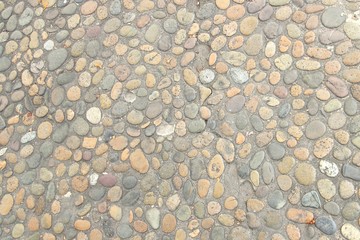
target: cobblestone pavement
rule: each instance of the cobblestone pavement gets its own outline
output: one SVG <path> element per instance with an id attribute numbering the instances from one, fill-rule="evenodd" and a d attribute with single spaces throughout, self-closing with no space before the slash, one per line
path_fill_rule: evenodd
<path id="1" fill-rule="evenodd" d="M 249 239 L 337 239 L 360 240 L 360 234 L 360 117 L 358 108 L 360 99 L 360 0 L 64 0 L 0 0 L 0 236 L 1 240 L 20 239 L 88 239 L 92 240 L 111 239 L 201 239 L 206 240 Z"/>

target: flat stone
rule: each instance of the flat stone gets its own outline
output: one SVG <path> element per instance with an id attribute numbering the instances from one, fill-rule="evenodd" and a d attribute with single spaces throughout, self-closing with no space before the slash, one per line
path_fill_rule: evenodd
<path id="1" fill-rule="evenodd" d="M 342 168 L 342 175 L 345 177 L 352 179 L 356 181 L 360 181 L 360 168 L 349 164 L 344 164 Z"/>
<path id="2" fill-rule="evenodd" d="M 343 29 L 346 35 L 347 36 L 352 40 L 359 40 L 360 38 L 360 24 L 355 22 L 346 22 L 343 27 Z"/>
<path id="3" fill-rule="evenodd" d="M 335 28 L 340 26 L 341 24 L 345 22 L 346 18 L 345 14 L 342 10 L 342 9 L 335 7 L 329 7 L 331 8 L 327 8 L 323 13 L 321 17 L 321 21 L 325 27 L 331 28 Z"/>
<path id="4" fill-rule="evenodd" d="M 318 120 L 315 120 L 311 122 L 306 126 L 305 135 L 306 137 L 312 140 L 317 139 L 321 137 L 325 134 L 326 130 L 326 126 L 325 125 L 322 121 Z"/>
<path id="5" fill-rule="evenodd" d="M 316 218 L 315 226 L 324 233 L 328 235 L 334 235 L 337 229 L 336 222 L 335 224 L 334 220 L 329 217 L 324 216 L 320 216 Z"/>
<path id="6" fill-rule="evenodd" d="M 66 49 L 62 48 L 58 49 L 57 49 L 50 52 L 47 58 L 49 64 L 48 65 L 48 69 L 51 71 L 53 71 L 59 68 L 66 60 L 68 56 L 68 53 Z"/>
<path id="7" fill-rule="evenodd" d="M 319 40 L 322 44 L 327 45 L 332 44 L 338 42 L 342 40 L 346 37 L 345 34 L 339 31 L 335 30 L 329 30 L 331 31 L 326 31 L 321 33 L 319 36 Z M 345 29 L 345 25 L 346 25 L 345 23 L 344 27 Z"/>
<path id="8" fill-rule="evenodd" d="M 147 221 L 153 229 L 158 229 L 160 226 L 160 211 L 156 208 L 152 208 L 147 211 L 146 210 L 145 216 Z"/>
<path id="9" fill-rule="evenodd" d="M 116 230 L 118 236 L 125 239 L 126 238 L 128 238 L 132 236 L 133 234 L 133 230 L 129 224 L 123 223 L 119 225 Z"/>
<path id="10" fill-rule="evenodd" d="M 335 163 L 323 160 L 322 159 L 319 163 L 319 167 L 320 171 L 329 177 L 336 177 L 338 175 L 339 171 L 339 170 L 336 164 Z"/>
<path id="11" fill-rule="evenodd" d="M 240 95 L 237 95 L 233 97 L 226 102 L 226 110 L 231 113 L 236 113 L 240 112 L 243 107 L 245 103 L 245 99 L 244 97 Z"/>
<path id="12" fill-rule="evenodd" d="M 331 138 L 322 138 L 315 142 L 314 147 L 313 153 L 315 157 L 320 158 L 320 159 L 325 157 L 326 156 L 330 153 L 332 149 L 334 144 L 334 140 Z"/>
<path id="13" fill-rule="evenodd" d="M 315 191 L 311 191 L 305 194 L 304 194 L 301 200 L 302 205 L 305 207 L 320 208 L 322 204 L 321 203 L 318 193 Z"/>
<path id="14" fill-rule="evenodd" d="M 283 194 L 280 190 L 276 190 L 268 194 L 267 202 L 269 206 L 275 209 L 280 209 L 284 207 L 286 203 L 286 199 L 284 198 Z"/>
<path id="15" fill-rule="evenodd" d="M 347 202 L 343 207 L 341 212 L 343 217 L 347 220 L 349 221 L 353 221 L 357 219 L 359 215 L 360 211 L 360 204 L 357 202 Z"/>
<path id="16" fill-rule="evenodd" d="M 325 211 L 332 215 L 336 216 L 340 214 L 340 208 L 338 204 L 334 202 L 329 202 L 325 203 L 323 207 Z"/>
<path id="17" fill-rule="evenodd" d="M 0 72 L 3 72 L 10 68 L 11 64 L 11 61 L 6 57 L 1 57 L 0 60 Z"/>
<path id="18" fill-rule="evenodd" d="M 353 225 L 349 223 L 345 223 L 341 228 L 341 233 L 346 239 L 351 240 L 356 240 L 360 239 L 358 237 L 360 234 L 360 230 L 356 227 Z"/>
<path id="19" fill-rule="evenodd" d="M 342 98 L 346 97 L 349 93 L 348 89 L 345 83 L 345 82 L 340 79 L 336 77 L 330 76 L 332 77 L 329 77 L 328 81 L 325 82 L 326 86 L 330 89 L 330 91 L 338 97 Z"/>
<path id="20" fill-rule="evenodd" d="M 285 154 L 285 149 L 281 144 L 277 143 L 274 142 L 274 143 L 269 144 L 268 148 L 267 146 L 267 152 L 269 155 L 271 159 L 275 160 L 279 160 L 283 158 Z"/>
<path id="21" fill-rule="evenodd" d="M 248 3 L 246 7 L 247 7 L 247 11 L 250 13 L 254 13 L 259 12 L 264 6 L 265 8 L 266 2 L 266 0 L 255 0 L 253 1 Z"/>
<path id="22" fill-rule="evenodd" d="M 315 168 L 311 165 L 307 163 L 301 163 L 296 167 L 295 172 L 295 177 L 298 182 L 303 185 L 307 186 L 313 184 L 315 181 L 316 176 L 316 172 Z"/>
<path id="23" fill-rule="evenodd" d="M 242 69 L 243 68 L 230 68 L 227 74 L 230 79 L 236 83 L 240 84 L 244 84 L 245 83 L 249 80 L 249 76 L 247 71 Z"/>

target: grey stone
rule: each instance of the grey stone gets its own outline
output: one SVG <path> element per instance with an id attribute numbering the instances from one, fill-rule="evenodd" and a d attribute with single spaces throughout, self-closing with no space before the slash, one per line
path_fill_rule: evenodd
<path id="1" fill-rule="evenodd" d="M 190 161 L 190 175 L 191 179 L 195 180 L 199 180 L 205 170 L 205 166 L 203 160 L 199 158 L 195 158 Z"/>
<path id="2" fill-rule="evenodd" d="M 207 84 L 212 82 L 215 78 L 215 74 L 212 70 L 208 69 L 203 69 L 205 70 L 200 71 L 199 76 L 200 81 L 204 84 Z"/>
<path id="3" fill-rule="evenodd" d="M 316 218 L 315 226 L 324 233 L 328 235 L 332 235 L 336 232 L 337 228 L 336 223 L 329 217 L 321 216 Z"/>
<path id="4" fill-rule="evenodd" d="M 106 193 L 106 189 L 98 186 L 94 186 L 96 187 L 92 187 L 89 191 L 88 194 L 91 199 L 95 201 L 99 201 L 100 200 L 104 197 Z"/>
<path id="5" fill-rule="evenodd" d="M 280 209 L 284 207 L 286 203 L 286 199 L 284 198 L 283 194 L 280 190 L 276 190 L 274 191 L 269 193 L 267 200 L 269 206 L 275 209 Z"/>
<path id="6" fill-rule="evenodd" d="M 291 110 L 291 106 L 290 103 L 286 103 L 282 104 L 279 108 L 278 113 L 279 118 L 285 118 L 289 114 Z"/>
<path id="7" fill-rule="evenodd" d="M 171 18 L 170 18 L 166 20 L 165 20 L 163 24 L 163 27 L 166 32 L 170 34 L 174 34 L 178 29 L 178 25 L 176 20 Z"/>
<path id="8" fill-rule="evenodd" d="M 184 183 L 183 188 L 182 192 L 183 196 L 183 197 L 188 204 L 193 204 L 194 201 L 196 197 L 196 190 L 193 185 L 193 183 L 189 180 L 188 180 Z"/>
<path id="9" fill-rule="evenodd" d="M 116 102 L 113 106 L 111 111 L 112 115 L 113 115 L 117 118 L 120 118 L 125 116 L 129 109 L 128 105 L 127 103 L 122 101 L 120 101 Z"/>
<path id="10" fill-rule="evenodd" d="M 210 239 L 213 240 L 224 240 L 225 238 L 225 231 L 224 227 L 220 226 L 215 226 L 212 230 L 210 235 Z"/>
<path id="11" fill-rule="evenodd" d="M 283 219 L 282 215 L 278 212 L 272 211 L 268 211 L 265 216 L 265 225 L 270 228 L 277 230 L 280 229 L 283 223 Z"/>
<path id="12" fill-rule="evenodd" d="M 260 11 L 258 16 L 261 21 L 265 21 L 269 20 L 274 12 L 274 10 L 272 6 L 268 5 L 267 5 Z"/>
<path id="13" fill-rule="evenodd" d="M 155 118 L 161 114 L 163 110 L 163 105 L 160 101 L 156 101 L 149 104 L 145 113 L 146 117 L 150 118 L 151 119 Z"/>
<path id="14" fill-rule="evenodd" d="M 21 173 L 20 179 L 19 177 L 21 183 L 25 185 L 28 185 L 34 182 L 37 177 L 37 173 L 36 170 L 29 170 L 27 171 L 22 174 Z"/>
<path id="15" fill-rule="evenodd" d="M 283 79 L 286 84 L 291 84 L 295 82 L 297 80 L 298 76 L 298 71 L 296 70 L 289 70 L 284 73 L 284 79 Z"/>
<path id="16" fill-rule="evenodd" d="M 34 11 L 31 8 L 27 7 L 23 12 L 20 17 L 19 20 L 19 25 L 21 26 L 25 26 L 29 24 L 31 22 L 34 15 Z"/>
<path id="17" fill-rule="evenodd" d="M 229 69 L 227 74 L 229 78 L 230 79 L 234 82 L 239 84 L 243 84 L 249 80 L 249 76 L 247 71 L 242 69 L 243 68 L 234 67 L 236 68 L 231 68 Z"/>
<path id="18" fill-rule="evenodd" d="M 0 60 L 0 72 L 3 72 L 9 69 L 11 65 L 11 61 L 6 57 L 1 57 Z"/>
<path id="19" fill-rule="evenodd" d="M 147 210 L 145 214 L 145 217 L 147 221 L 153 229 L 158 229 L 160 225 L 160 211 L 156 208 L 152 208 L 148 210 Z"/>
<path id="20" fill-rule="evenodd" d="M 93 40 L 89 42 L 86 47 L 85 51 L 89 57 L 95 58 L 98 54 L 100 49 L 100 44 L 97 40 Z"/>
<path id="21" fill-rule="evenodd" d="M 210 2 L 210 3 L 201 4 L 200 8 L 199 9 L 196 13 L 196 17 L 201 20 L 203 20 L 209 18 L 213 16 L 216 10 L 216 6 L 214 4 Z"/>
<path id="22" fill-rule="evenodd" d="M 172 45 L 172 40 L 171 36 L 167 35 L 162 35 L 158 42 L 158 46 L 159 50 L 166 52 L 167 51 L 171 49 Z"/>
<path id="23" fill-rule="evenodd" d="M 312 116 L 316 115 L 317 111 L 318 113 L 319 107 L 318 102 L 313 98 L 311 98 L 307 104 L 308 113 Z"/>
<path id="24" fill-rule="evenodd" d="M 105 76 L 105 77 L 101 83 L 101 85 L 100 85 L 103 90 L 111 90 L 111 89 L 116 81 L 117 81 L 116 77 L 113 75 L 109 75 Z"/>
<path id="25" fill-rule="evenodd" d="M 47 141 L 45 142 L 41 145 L 39 150 L 41 154 L 44 158 L 46 158 L 50 156 L 52 154 L 53 150 L 54 147 L 52 142 L 51 141 Z"/>
<path id="26" fill-rule="evenodd" d="M 191 120 L 188 125 L 188 128 L 189 132 L 194 133 L 199 133 L 204 131 L 205 130 L 206 124 L 204 120 L 200 119 L 196 120 Z"/>
<path id="27" fill-rule="evenodd" d="M 265 158 L 265 152 L 263 151 L 259 151 L 257 152 L 253 155 L 253 156 L 250 161 L 250 168 L 252 169 L 256 169 L 261 165 Z"/>
<path id="28" fill-rule="evenodd" d="M 0 116 L 0 130 L 2 130 L 6 127 L 6 123 L 2 116 Z"/>
<path id="29" fill-rule="evenodd" d="M 349 98 L 345 100 L 344 105 L 344 110 L 346 114 L 350 116 L 354 116 L 357 112 L 357 104 L 356 100 L 353 99 L 353 98 Z"/>
<path id="30" fill-rule="evenodd" d="M 60 43 L 61 42 L 66 39 L 69 35 L 69 32 L 66 30 L 60 30 L 60 31 L 56 33 L 55 38 L 56 41 Z"/>
<path id="31" fill-rule="evenodd" d="M 341 41 L 346 38 L 346 35 L 343 33 L 337 30 L 331 30 L 323 32 L 319 35 L 319 40 L 322 44 L 327 45 L 335 43 Z"/>
<path id="32" fill-rule="evenodd" d="M 343 12 L 341 8 L 337 7 L 329 7 L 331 8 L 327 8 L 323 13 L 321 17 L 321 20 L 324 26 L 330 28 L 335 28 L 340 26 L 346 19 L 345 13 Z"/>
<path id="33" fill-rule="evenodd" d="M 246 98 L 241 95 L 237 95 L 229 99 L 226 103 L 226 110 L 231 113 L 236 113 L 240 112 L 243 107 L 245 104 Z"/>
<path id="34" fill-rule="evenodd" d="M 147 30 L 145 33 L 144 37 L 146 41 L 148 41 L 150 43 L 154 43 L 158 38 L 160 34 L 160 26 L 157 24 L 152 24 Z"/>
<path id="35" fill-rule="evenodd" d="M 197 93 L 192 87 L 188 86 L 186 86 L 184 92 L 185 99 L 189 102 L 190 102 L 196 99 Z"/>
<path id="36" fill-rule="evenodd" d="M 133 234 L 133 230 L 130 225 L 125 223 L 121 223 L 117 228 L 116 230 L 117 234 L 119 237 L 124 239 L 127 238 L 131 237 Z"/>
<path id="37" fill-rule="evenodd" d="M 52 137 L 52 140 L 57 143 L 60 143 L 64 141 L 68 133 L 68 131 L 69 127 L 67 123 L 63 123 L 63 124 L 58 125 L 54 130 Z"/>
<path id="38" fill-rule="evenodd" d="M 16 29 L 18 20 L 17 21 L 17 16 L 15 15 L 11 15 L 11 16 L 8 20 L 6 24 L 6 29 L 8 32 L 12 32 Z"/>
<path id="39" fill-rule="evenodd" d="M 262 170 L 262 175 L 264 183 L 268 185 L 274 181 L 275 174 L 274 172 L 274 168 L 272 164 L 269 162 L 267 161 L 263 163 Z"/>
<path id="40" fill-rule="evenodd" d="M 197 116 L 199 109 L 198 104 L 192 103 L 190 104 L 185 106 L 184 112 L 185 116 L 191 119 L 193 119 Z"/>
<path id="41" fill-rule="evenodd" d="M 115 31 L 121 26 L 121 22 L 120 19 L 116 18 L 112 18 L 108 20 L 104 23 L 103 29 L 105 33 L 110 33 Z"/>
<path id="42" fill-rule="evenodd" d="M 130 176 L 127 176 L 123 177 L 122 181 L 123 187 L 127 189 L 131 189 L 135 187 L 136 186 L 138 181 L 136 177 L 134 176 L 128 175 Z"/>
<path id="43" fill-rule="evenodd" d="M 263 8 L 264 8 L 266 4 L 266 0 L 255 0 L 253 1 L 252 1 L 247 4 L 247 8 L 248 12 L 252 14 L 258 12 Z"/>
<path id="44" fill-rule="evenodd" d="M 212 88 L 216 90 L 223 90 L 228 89 L 231 84 L 231 82 L 225 77 L 227 76 L 221 75 L 217 75 L 213 84 L 212 83 Z"/>
<path id="45" fill-rule="evenodd" d="M 29 142 L 33 140 L 34 138 L 35 140 L 36 135 L 36 131 L 30 131 L 32 132 L 27 132 L 27 133 L 23 135 L 20 141 L 24 144 Z"/>
<path id="46" fill-rule="evenodd" d="M 238 176 L 243 179 L 249 178 L 248 177 L 250 173 L 250 169 L 248 165 L 240 165 L 242 166 L 238 167 L 237 172 Z"/>
<path id="47" fill-rule="evenodd" d="M 84 136 L 88 133 L 90 129 L 89 125 L 83 118 L 79 117 L 72 123 L 71 127 L 72 126 L 73 131 L 79 135 Z"/>
<path id="48" fill-rule="evenodd" d="M 191 216 L 192 212 L 189 206 L 187 205 L 182 205 L 177 209 L 176 214 L 176 218 L 180 220 L 181 221 L 187 221 Z"/>
<path id="49" fill-rule="evenodd" d="M 109 9 L 111 14 L 113 15 L 117 15 L 121 13 L 122 7 L 121 9 L 121 4 L 120 0 L 115 0 L 111 2 L 110 7 Z"/>
<path id="50" fill-rule="evenodd" d="M 171 163 L 166 163 L 162 165 L 159 170 L 159 176 L 163 179 L 169 179 L 174 175 L 176 171 L 176 167 L 175 164 Z"/>
<path id="51" fill-rule="evenodd" d="M 322 121 L 318 120 L 313 120 L 315 121 L 311 121 L 306 127 L 305 132 L 306 137 L 312 140 L 313 140 L 317 139 L 321 137 L 325 134 L 326 130 L 326 126 L 325 125 Z"/>
<path id="52" fill-rule="evenodd" d="M 357 202 L 346 202 L 342 209 L 342 215 L 344 218 L 345 219 L 349 221 L 353 221 L 357 219 L 358 219 L 360 212 L 360 204 Z"/>
<path id="53" fill-rule="evenodd" d="M 321 202 L 318 193 L 315 191 L 311 191 L 305 194 L 304 194 L 301 200 L 302 205 L 305 207 L 320 208 L 321 206 Z"/>
<path id="54" fill-rule="evenodd" d="M 132 206 L 136 204 L 140 197 L 140 192 L 137 190 L 133 190 L 131 191 L 126 194 L 125 195 L 121 200 L 121 203 L 125 206 Z"/>
<path id="55" fill-rule="evenodd" d="M 40 167 L 41 159 L 42 159 L 40 154 L 39 153 L 35 153 L 33 154 L 29 157 L 26 159 L 27 165 L 28 163 L 29 168 L 34 169 L 38 167 L 39 165 Z"/>
<path id="56" fill-rule="evenodd" d="M 268 39 L 273 39 L 280 35 L 282 32 L 282 27 L 278 23 L 271 21 L 267 23 L 263 30 L 264 32 L 264 33 Z"/>
<path id="57" fill-rule="evenodd" d="M 283 158 L 285 154 L 285 148 L 280 144 L 276 142 L 273 142 L 272 144 L 271 142 L 267 148 L 267 152 L 271 159 L 275 160 L 279 160 Z"/>
<path id="58" fill-rule="evenodd" d="M 3 11 L 2 9 L 1 16 L 4 20 L 5 20 L 9 19 L 12 14 L 13 10 L 13 7 L 11 6 L 6 7 Z"/>
<path id="59" fill-rule="evenodd" d="M 74 3 L 70 3 L 70 4 L 66 6 L 61 10 L 61 14 L 66 15 L 71 15 L 75 13 L 77 8 L 77 5 Z"/>
<path id="60" fill-rule="evenodd" d="M 314 89 L 319 87 L 322 84 L 325 77 L 325 76 L 322 72 L 318 71 L 317 72 L 305 73 L 302 75 L 302 79 L 304 83 L 308 85 L 309 87 Z"/>
<path id="61" fill-rule="evenodd" d="M 67 59 L 68 53 L 66 49 L 62 48 L 58 49 L 57 49 L 50 52 L 47 58 L 48 62 L 48 69 L 51 71 L 58 69 L 65 61 Z"/>
<path id="62" fill-rule="evenodd" d="M 243 47 L 246 53 L 251 56 L 255 56 L 258 55 L 263 48 L 263 36 L 260 34 L 254 34 L 250 36 Z"/>
<path id="63" fill-rule="evenodd" d="M 63 85 L 71 82 L 76 80 L 76 73 L 72 72 L 65 72 L 61 74 L 57 77 L 57 79 L 56 80 L 59 85 Z"/>
<path id="64" fill-rule="evenodd" d="M 194 206 L 194 215 L 198 218 L 203 219 L 205 216 L 205 207 L 204 203 L 200 202 L 196 202 L 193 206 Z"/>
<path id="65" fill-rule="evenodd" d="M 345 177 L 352 179 L 356 181 L 360 181 L 360 168 L 347 163 L 343 165 L 342 171 L 342 175 Z"/>
<path id="66" fill-rule="evenodd" d="M 238 113 L 236 117 L 235 122 L 236 127 L 240 130 L 243 130 L 247 126 L 249 122 L 248 117 L 245 112 L 241 112 L 239 113 Z"/>
<path id="67" fill-rule="evenodd" d="M 332 215 L 336 216 L 340 214 L 340 209 L 339 205 L 335 202 L 329 202 L 325 203 L 323 207 L 325 211 Z"/>
<path id="68" fill-rule="evenodd" d="M 260 117 L 257 115 L 252 115 L 250 118 L 250 122 L 252 126 L 256 131 L 260 132 L 264 130 L 264 126 L 262 121 Z"/>

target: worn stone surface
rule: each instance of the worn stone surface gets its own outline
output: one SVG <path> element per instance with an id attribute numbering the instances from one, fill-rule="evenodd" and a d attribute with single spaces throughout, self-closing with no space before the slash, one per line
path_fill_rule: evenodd
<path id="1" fill-rule="evenodd" d="M 123 0 L 32 0 L 26 1 L 0 0 L 0 226 L 0 239 L 240 239 L 358 239 L 360 206 L 358 202 L 358 183 L 360 179 L 360 118 L 358 112 L 360 97 L 360 24 L 358 20 L 358 1 L 312 0 L 216 0 L 212 1 L 194 0 Z"/>

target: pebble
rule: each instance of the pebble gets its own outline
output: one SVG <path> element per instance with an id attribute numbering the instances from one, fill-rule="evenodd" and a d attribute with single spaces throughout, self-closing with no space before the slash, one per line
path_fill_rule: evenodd
<path id="1" fill-rule="evenodd" d="M 302 205 L 306 207 L 319 208 L 321 208 L 322 205 L 318 194 L 316 191 L 311 191 L 305 194 L 304 194 L 301 200 Z"/>
<path id="2" fill-rule="evenodd" d="M 335 224 L 334 220 L 329 217 L 323 216 L 321 216 L 316 218 L 315 226 L 319 229 L 324 233 L 328 235 L 334 235 L 337 229 L 336 222 Z"/>
<path id="3" fill-rule="evenodd" d="M 68 52 L 63 48 L 59 48 L 61 49 L 57 49 L 50 52 L 47 58 L 47 59 L 49 63 L 48 67 L 50 71 L 53 71 L 57 69 L 65 62 L 67 57 L 68 57 Z"/>

